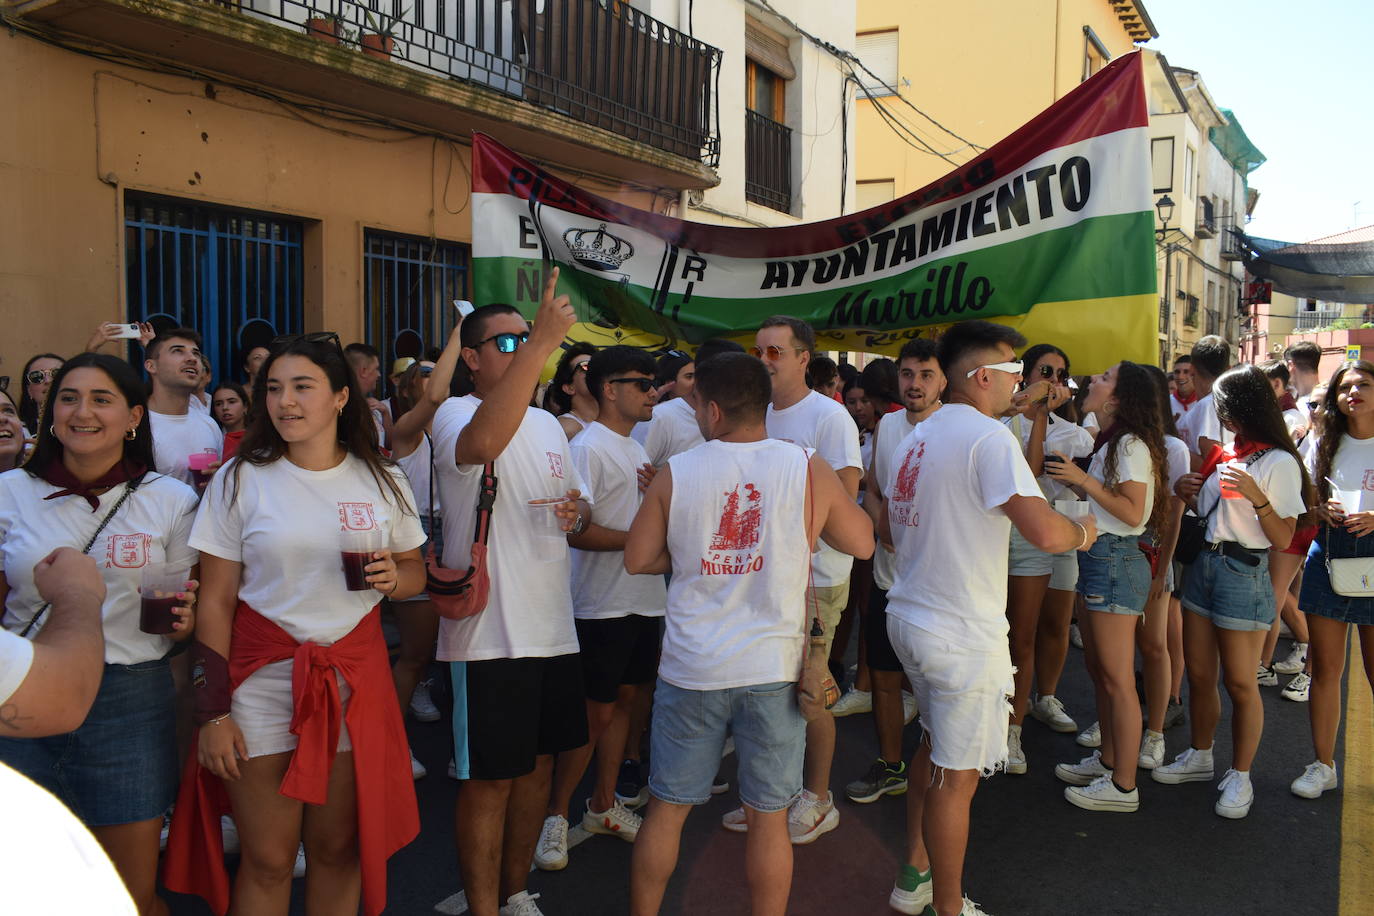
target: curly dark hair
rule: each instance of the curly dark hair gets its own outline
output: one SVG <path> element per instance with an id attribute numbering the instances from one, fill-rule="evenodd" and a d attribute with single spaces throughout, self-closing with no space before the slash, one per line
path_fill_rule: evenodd
<path id="1" fill-rule="evenodd" d="M 1252 365 L 1241 365 L 1226 371 L 1213 384 L 1212 395 L 1219 419 L 1241 439 L 1254 443 L 1261 443 L 1289 453 L 1299 467 L 1302 480 L 1302 494 L 1304 505 L 1310 507 L 1315 503 L 1316 494 L 1304 463 L 1292 441 L 1268 377 L 1263 370 Z M 1307 512 L 1299 518 L 1299 525 L 1307 522 Z M 1339 442 L 1339 436 L 1331 437 Z"/>
<path id="2" fill-rule="evenodd" d="M 1105 446 L 1104 481 L 1115 481 L 1121 441 L 1126 435 L 1133 435 L 1145 445 L 1150 455 L 1154 476 L 1153 504 L 1147 517 L 1146 526 L 1157 531 L 1166 523 L 1170 492 L 1167 485 L 1167 448 L 1164 441 L 1164 430 L 1156 384 L 1145 366 L 1123 360 L 1117 367 L 1114 394 L 1117 406 L 1110 428 L 1114 431 Z"/>
<path id="3" fill-rule="evenodd" d="M 591 343 L 582 341 L 564 345 L 565 349 L 559 359 L 553 376 L 545 391 L 541 405 L 543 409 L 557 416 L 567 413 L 572 409 L 572 397 L 563 390 L 564 386 L 572 384 L 574 368 L 573 360 L 580 356 L 594 356 L 599 349 Z"/>
<path id="4" fill-rule="evenodd" d="M 1321 501 L 1329 500 L 1332 494 L 1328 479 L 1332 472 L 1335 455 L 1344 436 L 1348 431 L 1349 419 L 1337 406 L 1343 377 L 1350 371 L 1358 371 L 1374 381 L 1374 362 L 1360 360 L 1343 363 L 1331 376 L 1321 403 L 1314 415 L 1314 426 L 1319 426 L 1321 435 L 1318 441 L 1315 465 L 1315 487 Z"/>

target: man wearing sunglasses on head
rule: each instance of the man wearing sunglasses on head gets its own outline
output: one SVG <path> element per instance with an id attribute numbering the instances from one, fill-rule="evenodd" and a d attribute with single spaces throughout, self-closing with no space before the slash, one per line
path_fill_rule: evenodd
<path id="1" fill-rule="evenodd" d="M 753 353 L 763 361 L 771 380 L 771 399 L 765 419 L 768 437 L 790 442 L 811 449 L 835 471 L 851 499 L 856 500 L 863 465 L 857 428 L 843 405 L 807 387 L 806 369 L 815 348 L 815 333 L 808 323 L 789 316 L 774 316 L 765 320 L 757 333 Z M 828 711 L 807 723 L 804 787 L 789 810 L 788 827 L 793 844 L 808 844 L 838 826 L 839 815 L 829 785 L 836 736 L 834 717 Z M 821 543 L 812 555 L 812 572 L 816 611 L 823 625 L 826 656 L 848 598 L 853 557 Z M 743 807 L 724 815 L 722 823 L 728 829 L 741 832 L 748 830 Z"/>
<path id="2" fill-rule="evenodd" d="M 456 806 L 456 841 L 469 909 L 476 916 L 538 916 L 539 911 L 525 885 L 548 802 L 554 755 L 587 745 L 588 733 L 579 647 L 573 621 L 569 551 L 562 538 L 536 535 L 548 530 L 548 512 L 555 512 L 564 531 L 580 536 L 590 523 L 590 506 L 563 430 L 551 413 L 529 406 L 542 369 L 577 318 L 567 295 L 556 295 L 557 269 L 551 269 L 532 328 L 514 307 L 501 304 L 482 305 L 462 321 L 460 370 L 465 373 L 473 394 L 443 402 L 433 420 L 433 446 L 443 519 L 444 567 L 464 570 L 470 565 L 478 494 L 489 461 L 499 482 L 491 518 L 487 560 L 491 591 L 484 611 L 462 620 L 440 620 L 437 658 L 453 663 L 455 768 L 461 783 Z"/>

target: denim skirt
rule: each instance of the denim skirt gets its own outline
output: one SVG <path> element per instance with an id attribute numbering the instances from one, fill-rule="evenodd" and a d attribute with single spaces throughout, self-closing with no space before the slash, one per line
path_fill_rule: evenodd
<path id="1" fill-rule="evenodd" d="M 1360 626 L 1374 626 L 1374 597 L 1346 597 L 1333 592 L 1326 564 L 1328 554 L 1332 558 L 1374 557 L 1374 535 L 1356 537 L 1344 529 L 1323 526 L 1311 544 L 1305 562 L 1299 606 L 1305 612 Z"/>

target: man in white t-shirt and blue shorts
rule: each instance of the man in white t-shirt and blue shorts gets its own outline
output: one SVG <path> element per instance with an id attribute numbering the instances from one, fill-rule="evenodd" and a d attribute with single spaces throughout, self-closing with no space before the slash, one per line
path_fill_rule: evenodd
<path id="1" fill-rule="evenodd" d="M 739 758 L 739 791 L 749 829 L 745 857 L 754 913 L 782 915 L 786 910 L 793 864 L 787 809 L 801 787 L 805 728 L 797 687 L 808 643 L 807 581 L 812 547 L 818 536 L 849 555 L 868 556 L 873 548 L 872 525 L 826 462 L 808 450 L 767 437 L 764 422 L 770 389 L 768 374 L 758 360 L 742 354 L 721 354 L 697 365 L 696 410 L 706 443 L 672 458 L 651 483 L 625 545 L 625 568 L 633 574 L 672 574 L 651 734 L 650 809 L 637 838 L 631 873 L 631 914 L 644 916 L 657 913 L 676 863 L 682 827 L 692 806 L 707 803 L 728 730 L 733 733 Z M 811 712 L 826 714 L 822 702 L 807 704 Z"/>
<path id="2" fill-rule="evenodd" d="M 528 406 L 542 367 L 576 319 L 567 295 L 555 297 L 556 268 L 551 271 L 532 329 L 510 305 L 485 305 L 468 316 L 461 327 L 462 359 L 475 392 L 441 404 L 432 424 L 438 488 L 444 510 L 444 566 L 464 570 L 470 563 L 477 500 L 485 464 L 492 461 L 498 483 L 488 541 L 489 600 L 476 616 L 440 622 L 437 658 L 453 663 L 455 768 L 461 784 L 456 805 L 456 839 L 467 902 L 475 916 L 538 916 L 540 911 L 525 887 L 548 798 L 554 755 L 588 743 L 579 648 L 573 624 L 569 553 L 562 531 L 581 533 L 589 522 L 590 508 L 560 425 L 549 413 Z M 558 524 L 542 513 L 557 513 Z"/>
<path id="3" fill-rule="evenodd" d="M 907 859 L 888 900 L 899 913 L 975 916 L 984 912 L 962 895 L 961 877 L 968 833 L 969 807 L 980 777 L 1004 767 L 1007 757 L 1007 732 L 1013 683 L 1005 610 L 1009 538 L 1012 525 L 1034 546 L 1051 554 L 1092 545 L 1096 524 L 1075 522 L 1050 509 L 1013 433 L 995 418 L 1007 412 L 1022 371 L 1014 353 L 1026 342 L 1014 329 L 982 320 L 954 324 L 937 343 L 937 357 L 947 379 L 944 406 L 910 432 L 879 486 L 889 510 L 880 523 L 896 551 L 895 573 L 887 610 L 889 635 L 915 693 L 925 735 L 909 767 Z M 937 833 L 926 831 L 926 823 L 941 825 Z"/>

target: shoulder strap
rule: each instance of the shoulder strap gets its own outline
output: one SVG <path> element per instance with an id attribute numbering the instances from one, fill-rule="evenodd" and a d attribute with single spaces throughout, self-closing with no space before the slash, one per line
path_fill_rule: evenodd
<path id="1" fill-rule="evenodd" d="M 494 473 L 494 461 L 485 463 L 480 481 L 478 496 L 474 537 L 474 542 L 484 544 L 488 542 L 492 518 L 494 503 L 498 488 L 499 480 Z"/>

